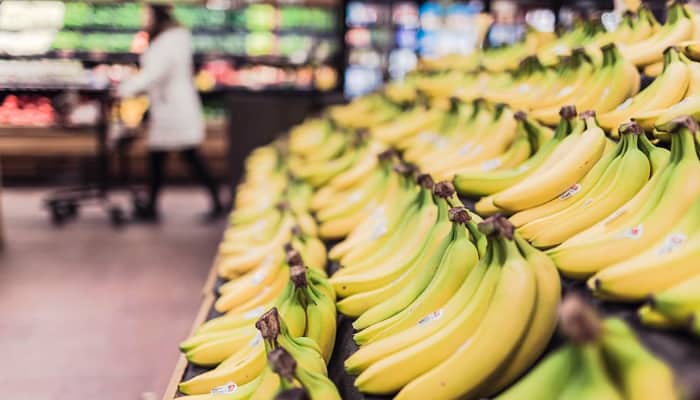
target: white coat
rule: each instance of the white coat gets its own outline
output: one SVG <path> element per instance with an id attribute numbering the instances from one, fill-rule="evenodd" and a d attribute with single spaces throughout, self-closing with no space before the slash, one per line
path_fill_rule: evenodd
<path id="1" fill-rule="evenodd" d="M 150 101 L 150 120 L 148 144 L 152 150 L 174 150 L 198 146 L 204 139 L 205 127 L 200 99 L 193 82 L 192 71 L 192 55 L 191 34 L 184 28 L 172 28 L 163 32 L 152 41 L 149 47 L 140 57 L 141 71 L 120 85 L 117 92 L 120 97 L 131 97 L 141 93 L 147 93 Z"/>

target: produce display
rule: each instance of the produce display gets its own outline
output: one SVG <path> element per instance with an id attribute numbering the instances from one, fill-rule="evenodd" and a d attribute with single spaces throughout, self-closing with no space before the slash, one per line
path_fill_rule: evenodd
<path id="1" fill-rule="evenodd" d="M 656 351 L 639 340 L 632 327 L 642 323 L 668 330 L 698 331 L 700 270 L 695 226 L 700 205 L 700 114 L 696 19 L 682 3 L 672 3 L 663 26 L 643 7 L 626 15 L 618 29 L 607 33 L 597 21 L 586 21 L 550 40 L 532 34 L 513 46 L 428 61 L 408 77 L 303 122 L 272 143 L 254 150 L 245 162 L 246 173 L 237 190 L 235 204 L 215 265 L 221 280 L 214 316 L 181 345 L 191 364 L 215 367 L 181 383 L 180 391 L 194 399 L 272 399 L 303 392 L 313 400 L 338 398 L 322 376 L 312 383 L 303 378 L 309 368 L 278 336 L 280 351 L 256 341 L 257 329 L 270 325 L 266 312 L 278 316 L 279 326 L 288 326 L 289 340 L 315 342 L 324 361 L 339 356 L 356 389 L 367 396 L 394 396 L 398 399 L 679 399 L 697 396 Z M 579 300 L 559 301 L 573 287 L 586 291 L 605 307 L 627 302 L 640 311 L 637 319 L 601 318 Z M 333 353 L 337 322 L 352 320 L 354 351 Z M 660 62 L 660 72 L 643 85 L 639 70 Z M 246 389 L 225 391 L 230 383 Z"/>
<path id="2" fill-rule="evenodd" d="M 308 4 L 296 2 L 292 4 L 230 4 L 224 7 L 206 7 L 200 4 L 175 4 L 174 9 L 175 18 L 192 31 L 192 44 L 197 66 L 212 60 L 229 61 L 235 65 L 236 78 L 218 82 L 219 86 L 241 87 L 254 89 L 331 90 L 337 88 L 339 71 L 337 56 L 341 49 L 336 12 L 332 2 Z M 139 54 L 148 46 L 148 35 L 140 30 L 142 26 L 142 5 L 137 2 L 123 2 L 43 1 L 37 2 L 7 1 L 0 4 L 0 53 L 12 56 L 43 56 L 47 58 L 71 58 L 83 63 L 137 63 Z"/>
<path id="3" fill-rule="evenodd" d="M 0 105 L 0 126 L 52 126 L 55 122 L 55 110 L 51 101 L 48 97 L 42 96 L 22 96 L 8 95 L 2 101 Z"/>

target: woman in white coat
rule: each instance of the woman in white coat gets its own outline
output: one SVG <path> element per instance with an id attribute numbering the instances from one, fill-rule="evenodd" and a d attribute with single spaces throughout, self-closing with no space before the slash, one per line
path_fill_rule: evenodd
<path id="1" fill-rule="evenodd" d="M 223 209 L 219 197 L 218 185 L 209 172 L 204 161 L 197 150 L 204 138 L 205 127 L 200 100 L 193 83 L 192 72 L 192 54 L 191 36 L 189 31 L 179 26 L 172 14 L 171 7 L 166 5 L 148 5 L 145 10 L 145 28 L 149 35 L 149 46 L 140 59 L 141 68 L 139 73 L 119 86 L 117 93 L 119 97 L 130 97 L 142 93 L 147 93 L 150 101 L 150 123 L 148 135 L 150 177 L 149 197 L 146 203 L 136 207 L 135 216 L 140 219 L 154 221 L 158 219 L 158 198 L 164 177 L 164 166 L 168 153 L 177 152 L 188 165 L 192 173 L 207 189 L 211 199 L 211 209 L 206 219 L 213 219 L 223 214 Z"/>

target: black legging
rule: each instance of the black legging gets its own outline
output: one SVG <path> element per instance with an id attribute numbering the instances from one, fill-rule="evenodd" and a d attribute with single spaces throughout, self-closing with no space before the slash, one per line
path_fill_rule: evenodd
<path id="1" fill-rule="evenodd" d="M 178 151 L 178 153 L 188 166 L 192 175 L 206 188 L 210 195 L 212 207 L 215 211 L 222 208 L 219 197 L 219 189 L 217 183 L 210 173 L 204 161 L 196 148 L 189 148 Z M 151 210 L 156 210 L 159 194 L 162 187 L 165 175 L 164 166 L 166 160 L 169 152 L 160 150 L 151 150 L 149 153 L 150 175 L 150 182 L 148 206 Z"/>

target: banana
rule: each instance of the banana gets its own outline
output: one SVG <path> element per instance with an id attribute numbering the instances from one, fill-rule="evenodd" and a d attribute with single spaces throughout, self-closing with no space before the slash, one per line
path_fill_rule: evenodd
<path id="1" fill-rule="evenodd" d="M 600 346 L 597 344 L 593 343 L 580 345 L 578 349 L 580 353 L 580 361 L 578 367 L 568 385 L 558 398 L 560 400 L 623 400 L 621 393 L 619 393 L 607 371 Z"/>
<path id="2" fill-rule="evenodd" d="M 283 267 L 276 275 L 273 281 L 268 285 L 262 287 L 256 295 L 238 304 L 233 305 L 222 302 L 219 301 L 226 298 L 224 297 L 220 297 L 215 304 L 215 309 L 220 312 L 228 311 L 234 313 L 246 312 L 273 301 L 283 293 L 289 281 L 289 269 Z"/>
<path id="3" fill-rule="evenodd" d="M 500 277 L 502 259 L 500 246 L 493 241 L 489 241 L 487 253 L 480 261 L 445 306 L 422 316 L 418 323 L 407 329 L 386 338 L 380 339 L 362 347 L 345 361 L 345 367 L 348 372 L 355 373 L 364 371 L 371 366 L 377 370 L 376 377 L 381 380 L 381 371 L 396 371 L 391 368 L 401 365 L 401 356 L 397 357 L 404 349 L 409 349 L 413 346 L 425 346 L 437 334 L 446 334 L 446 328 L 453 322 L 460 324 L 460 328 L 473 332 L 485 312 Z"/>
<path id="4" fill-rule="evenodd" d="M 639 79 L 639 74 L 631 63 L 624 60 L 614 44 L 609 44 L 601 48 L 603 60 L 601 66 L 593 74 L 590 81 L 586 83 L 585 88 L 580 88 L 571 99 L 572 104 L 579 110 L 593 109 L 600 113 L 609 111 L 619 105 L 628 97 L 637 93 L 639 87 L 634 85 Z M 530 115 L 545 124 L 554 125 L 559 121 L 559 107 L 556 105 L 542 108 L 535 108 Z"/>
<path id="5" fill-rule="evenodd" d="M 438 207 L 434 202 L 429 190 L 424 188 L 420 208 L 412 219 L 416 223 L 411 231 L 413 236 L 410 240 L 400 240 L 404 244 L 395 250 L 398 256 L 381 265 L 371 265 L 371 270 L 365 271 L 362 265 L 356 266 L 352 269 L 347 268 L 339 270 L 330 280 L 339 296 L 346 297 L 354 294 L 363 293 L 383 287 L 387 283 L 399 276 L 408 264 L 417 257 L 433 227 L 438 216 Z M 344 312 L 340 307 L 341 302 L 338 306 L 340 311 Z"/>
<path id="6" fill-rule="evenodd" d="M 368 258 L 380 251 L 389 237 L 389 232 L 395 232 L 404 220 L 417 196 L 419 189 L 402 174 L 394 172 L 382 202 L 359 224 L 352 231 L 345 239 L 331 248 L 328 254 L 330 259 L 340 261 L 341 265 L 351 265 Z"/>
<path id="7" fill-rule="evenodd" d="M 456 226 L 453 230 L 454 237 L 452 242 L 446 250 L 431 281 L 424 291 L 407 307 L 398 313 L 357 333 L 353 337 L 357 344 L 366 344 L 387 337 L 416 325 L 425 315 L 444 306 L 456 292 L 465 280 L 478 261 L 478 251 L 470 241 L 469 231 L 464 226 Z M 450 213 L 453 218 L 453 223 L 457 224 L 470 223 L 463 220 L 469 217 L 465 209 L 458 213 Z"/>
<path id="8" fill-rule="evenodd" d="M 585 277 L 621 262 L 615 269 L 602 272 L 590 283 L 602 292 L 615 289 L 616 296 L 623 287 L 629 288 L 628 284 L 618 287 L 619 283 L 614 277 L 631 267 L 635 263 L 624 262 L 663 237 L 676 223 L 691 206 L 700 194 L 700 163 L 696 154 L 693 133 L 697 126 L 694 121 L 688 118 L 677 119 L 669 129 L 673 132 L 671 164 L 663 182 L 657 185 L 647 204 L 637 211 L 635 217 L 627 220 L 623 227 L 613 230 L 609 233 L 592 239 L 563 244 L 548 251 L 562 273 L 570 276 Z M 639 287 L 628 294 L 643 292 L 647 288 Z"/>
<path id="9" fill-rule="evenodd" d="M 558 91 L 543 98 L 533 99 L 527 105 L 533 109 L 553 108 L 558 109 L 565 105 L 572 104 L 574 99 L 586 90 L 593 74 L 595 67 L 590 57 L 583 48 L 574 49 L 570 57 L 570 61 L 573 65 L 574 72 L 572 76 L 566 79 L 569 83 L 563 87 L 558 89 Z"/>
<path id="10" fill-rule="evenodd" d="M 438 217 L 438 221 L 430 235 L 426 239 L 426 243 L 419 255 L 407 267 L 403 272 L 379 291 L 390 295 L 383 297 L 382 301 L 362 313 L 353 323 L 353 327 L 358 330 L 364 329 L 372 325 L 380 322 L 400 312 L 412 303 L 429 284 L 446 250 L 452 241 L 454 234 L 454 225 L 447 218 L 448 205 L 444 198 L 437 199 L 440 210 Z"/>
<path id="11" fill-rule="evenodd" d="M 688 321 L 694 312 L 700 309 L 700 298 L 698 290 L 700 286 L 700 275 L 696 275 L 681 283 L 659 293 L 652 295 L 651 299 L 651 303 L 654 309 L 670 319 L 677 321 Z"/>
<path id="12" fill-rule="evenodd" d="M 524 338 L 515 352 L 500 371 L 490 377 L 487 382 L 481 385 L 484 389 L 483 395 L 489 397 L 499 392 L 515 380 L 537 360 L 545 349 L 555 331 L 557 323 L 557 313 L 561 298 L 561 284 L 559 275 L 553 262 L 543 253 L 535 249 L 524 240 L 516 236 L 515 240 L 519 249 L 534 272 L 537 292 L 533 315 Z M 557 390 L 556 386 L 544 390 Z M 549 398 L 547 397 L 522 397 L 526 398 Z"/>
<path id="13" fill-rule="evenodd" d="M 634 222 L 635 218 L 647 212 L 649 205 L 654 203 L 653 196 L 658 195 L 657 186 L 665 184 L 669 169 L 668 167 L 670 156 L 670 151 L 655 146 L 649 142 L 645 135 L 641 135 L 638 140 L 641 145 L 642 149 L 649 158 L 652 168 L 652 177 L 642 189 L 631 200 L 601 221 L 590 228 L 578 234 L 566 241 L 566 245 L 562 247 L 586 242 L 623 227 L 631 221 Z"/>
<path id="14" fill-rule="evenodd" d="M 508 219 L 516 228 L 521 228 L 534 221 L 548 217 L 566 209 L 576 203 L 590 192 L 594 186 L 598 184 L 601 178 L 611 165 L 612 162 L 618 158 L 622 152 L 627 142 L 626 136 L 625 139 L 606 152 L 601 158 L 581 180 L 568 188 L 556 198 L 538 206 L 516 213 Z"/>
<path id="15" fill-rule="evenodd" d="M 412 110 L 404 113 L 399 117 L 383 125 L 377 126 L 370 129 L 370 135 L 384 143 L 389 144 L 396 143 L 408 137 L 414 136 L 443 117 L 443 113 L 439 110 L 427 109 L 423 107 L 416 107 Z"/>
<path id="16" fill-rule="evenodd" d="M 576 348 L 570 345 L 566 345 L 547 357 L 533 368 L 533 370 L 504 392 L 495 398 L 495 400 L 549 399 L 558 399 L 569 383 L 574 372 L 574 368 L 579 364 L 579 353 Z"/>
<path id="17" fill-rule="evenodd" d="M 655 310 L 648 303 L 639 309 L 637 314 L 640 321 L 645 325 L 659 329 L 679 329 L 687 326 L 687 321 L 679 322 L 671 319 Z"/>
<path id="18" fill-rule="evenodd" d="M 196 376 L 179 384 L 179 391 L 186 394 L 202 394 L 209 393 L 212 388 L 224 385 L 229 382 L 233 382 L 238 385 L 242 385 L 252 381 L 262 372 L 265 366 L 265 348 L 262 337 L 255 333 L 252 340 L 242 346 L 239 350 L 231 355 L 230 360 L 223 361 L 219 366 L 212 370 Z"/>
<path id="19" fill-rule="evenodd" d="M 264 303 L 268 296 L 259 296 L 263 293 L 271 295 L 278 292 L 275 291 L 280 288 L 280 283 L 286 283 L 286 278 L 288 278 L 288 271 L 283 267 L 282 250 L 269 255 L 258 267 L 244 276 L 226 283 L 219 288 L 221 295 L 215 302 L 215 309 L 219 312 L 223 313 L 235 309 L 235 312 L 244 307 L 250 310 L 250 305 Z"/>
<path id="20" fill-rule="evenodd" d="M 278 227 L 279 231 L 263 245 L 250 248 L 245 252 L 238 252 L 228 253 L 227 242 L 223 242 L 220 246 L 216 262 L 216 267 L 220 276 L 230 279 L 246 273 L 260 265 L 270 253 L 272 253 L 283 246 L 291 238 L 291 231 L 294 225 L 294 218 L 290 215 L 286 215 Z"/>
<path id="21" fill-rule="evenodd" d="M 262 374 L 253 380 L 245 384 L 240 385 L 230 382 L 218 387 L 213 387 L 210 393 L 194 395 L 188 395 L 177 397 L 186 400 L 247 400 L 258 390 L 263 381 L 266 377 L 267 373 L 272 372 L 266 367 Z"/>
<path id="22" fill-rule="evenodd" d="M 647 400 L 658 399 L 673 400 L 678 398 L 675 388 L 674 378 L 671 369 L 663 362 L 654 356 L 643 347 L 633 332 L 625 322 L 617 318 L 609 318 L 604 321 L 605 331 L 601 338 L 602 347 L 606 359 L 612 370 L 616 372 L 617 380 L 621 382 L 622 390 L 625 399 L 632 400 Z"/>
<path id="23" fill-rule="evenodd" d="M 697 93 L 685 98 L 680 102 L 664 110 L 654 122 L 656 126 L 662 126 L 667 124 L 674 119 L 686 115 L 690 116 L 697 120 L 700 119 L 700 93 Z"/>
<path id="24" fill-rule="evenodd" d="M 504 244 L 506 256 L 502 269 L 500 280 L 484 318 L 467 341 L 462 340 L 449 343 L 449 347 L 452 351 L 447 354 L 423 353 L 423 365 L 427 364 L 427 369 L 420 368 L 423 373 L 403 387 L 396 397 L 397 400 L 418 399 L 443 399 L 474 396 L 480 384 L 502 365 L 514 351 L 521 341 L 526 331 L 534 308 L 536 295 L 536 284 L 534 275 L 526 261 L 520 254 L 514 242 L 506 239 Z M 406 363 L 403 369 L 407 369 L 412 364 Z M 506 320 L 503 319 L 503 315 L 512 316 Z M 436 366 L 431 361 L 439 361 Z M 480 359 L 479 363 L 473 362 Z"/>
<path id="25" fill-rule="evenodd" d="M 365 218 L 373 211 L 381 200 L 384 193 L 382 189 L 389 180 L 389 172 L 385 169 L 381 169 L 371 176 L 362 186 L 351 192 L 335 203 L 325 208 L 318 210 L 316 215 L 320 222 L 319 235 L 322 239 L 336 239 L 345 237 Z"/>
<path id="26" fill-rule="evenodd" d="M 328 377 L 322 374 L 302 368 L 297 368 L 296 371 L 295 376 L 302 386 L 307 392 L 311 400 L 342 400 L 335 385 Z"/>
<path id="27" fill-rule="evenodd" d="M 661 59 L 660 54 L 669 47 L 691 39 L 693 34 L 693 21 L 689 12 L 681 2 L 675 2 L 669 6 L 667 20 L 665 24 L 655 33 L 646 39 L 635 43 L 631 45 L 621 45 L 621 52 L 625 58 L 637 65 L 642 66 L 654 63 Z"/>
<path id="28" fill-rule="evenodd" d="M 597 126 L 593 113 L 584 114 L 587 129 L 577 137 L 575 148 L 564 158 L 545 169 L 546 162 L 537 172 L 513 186 L 493 196 L 493 202 L 497 207 L 510 211 L 518 211 L 542 204 L 558 196 L 566 189 L 583 177 L 600 158 L 606 145 L 605 133 Z"/>
<path id="29" fill-rule="evenodd" d="M 648 181 L 651 168 L 647 156 L 637 147 L 637 136 L 645 133 L 636 125 L 630 125 L 628 136 L 622 155 L 612 161 L 600 179 L 591 189 L 589 193 L 564 210 L 526 224 L 518 231 L 536 247 L 551 247 L 561 243 L 577 233 L 593 225 L 613 212 L 632 198 L 644 185 Z"/>
<path id="30" fill-rule="evenodd" d="M 310 301 L 306 308 L 306 318 L 307 322 L 305 335 L 316 342 L 320 349 L 320 353 L 327 364 L 330 359 L 335 344 L 336 332 L 336 311 L 335 302 L 316 289 L 313 285 L 307 285 L 306 289 L 307 297 Z"/>
<path id="31" fill-rule="evenodd" d="M 324 243 L 317 237 L 310 237 L 303 235 L 295 235 L 292 239 L 291 244 L 293 249 L 298 249 L 302 259 L 306 265 L 324 275 L 326 274 L 325 269 L 327 262 L 327 252 Z"/>
<path id="32" fill-rule="evenodd" d="M 238 329 L 217 333 L 219 334 L 204 334 L 193 337 L 181 344 L 181 348 L 185 353 L 186 358 L 193 364 L 204 366 L 215 366 L 221 363 L 227 358 L 241 349 L 248 343 L 254 342 L 256 336 L 256 332 L 254 328 L 250 326 L 246 326 Z"/>
<path id="33" fill-rule="evenodd" d="M 674 48 L 669 48 L 664 53 L 664 72 L 658 77 L 646 88 L 633 97 L 629 98 L 615 109 L 598 115 L 598 121 L 601 127 L 610 131 L 614 134 L 620 125 L 636 115 L 651 111 L 668 107 L 680 101 L 687 91 L 690 80 L 689 70 L 687 64 L 681 60 L 678 50 Z"/>
<path id="34" fill-rule="evenodd" d="M 451 180 L 457 172 L 472 168 L 477 168 L 482 171 L 489 171 L 495 169 L 516 167 L 530 156 L 531 148 L 530 142 L 527 136 L 518 134 L 516 127 L 517 121 L 510 110 L 504 109 L 501 113 L 499 121 L 494 124 L 493 129 L 490 133 L 488 141 L 482 140 L 461 157 L 455 159 L 455 161 L 436 166 L 428 170 L 439 180 Z"/>
<path id="35" fill-rule="evenodd" d="M 548 157 L 566 133 L 562 131 L 559 135 L 555 135 L 549 140 L 543 143 L 537 138 L 537 150 L 530 158 L 515 166 L 508 168 L 505 161 L 500 162 L 498 167 L 494 170 L 484 170 L 487 162 L 483 163 L 480 169 L 472 170 L 461 170 L 454 175 L 453 183 L 460 194 L 476 196 L 490 195 L 508 188 L 526 177 L 540 166 Z M 531 142 L 536 138 L 549 135 L 541 132 L 549 129 L 532 120 L 523 113 L 516 113 L 515 116 L 519 123 L 519 129 L 525 132 Z M 489 167 L 495 164 L 491 162 Z"/>

